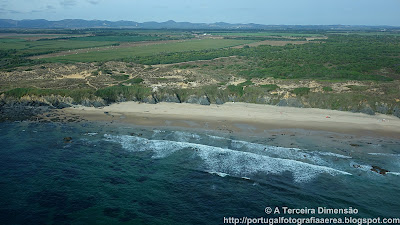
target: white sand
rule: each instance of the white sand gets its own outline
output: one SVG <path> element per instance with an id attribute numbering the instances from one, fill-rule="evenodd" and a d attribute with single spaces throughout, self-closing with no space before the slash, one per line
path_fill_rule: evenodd
<path id="1" fill-rule="evenodd" d="M 258 127 L 260 129 L 293 128 L 299 128 L 340 132 L 366 132 L 370 135 L 377 133 L 383 133 L 388 134 L 393 137 L 400 137 L 400 119 L 396 117 L 387 115 L 380 114 L 372 116 L 360 113 L 355 113 L 320 109 L 281 107 L 276 106 L 244 103 L 226 103 L 222 105 L 215 105 L 205 106 L 193 104 L 181 103 L 170 103 L 146 104 L 134 102 L 124 102 L 110 105 L 102 108 L 84 107 L 67 108 L 62 111 L 66 113 L 77 114 L 93 120 L 111 120 L 106 116 L 113 115 L 113 120 L 119 118 L 123 118 L 123 122 L 141 124 L 140 118 L 147 118 L 148 123 L 160 124 L 164 120 L 172 120 L 177 121 L 182 120 L 210 122 L 231 124 L 234 123 L 243 123 Z"/>

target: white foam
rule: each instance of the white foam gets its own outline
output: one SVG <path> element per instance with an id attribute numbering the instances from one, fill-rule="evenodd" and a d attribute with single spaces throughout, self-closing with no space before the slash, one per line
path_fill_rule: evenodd
<path id="1" fill-rule="evenodd" d="M 212 171 L 208 171 L 208 173 L 217 175 L 221 177 L 225 177 L 230 175 L 229 174 L 221 172 Z"/>
<path id="2" fill-rule="evenodd" d="M 199 156 L 204 160 L 208 167 L 216 171 L 222 171 L 229 174 L 239 176 L 241 177 L 251 175 L 257 173 L 276 174 L 280 174 L 286 171 L 291 172 L 293 175 L 295 182 L 307 182 L 311 180 L 321 173 L 326 173 L 332 175 L 352 175 L 349 173 L 328 167 L 310 164 L 294 160 L 289 159 L 273 158 L 268 156 L 260 155 L 248 152 L 242 152 L 233 150 L 207 146 L 202 146 L 198 152 Z"/>
<path id="3" fill-rule="evenodd" d="M 372 167 L 371 165 L 367 165 L 359 164 L 354 162 L 350 162 L 350 166 L 353 168 L 362 170 L 363 171 L 370 171 Z"/>
<path id="4" fill-rule="evenodd" d="M 230 140 L 230 139 L 218 136 L 209 135 L 205 135 L 208 137 L 212 139 L 219 140 Z"/>
<path id="5" fill-rule="evenodd" d="M 156 158 L 164 158 L 183 147 L 179 144 L 181 142 L 176 142 L 160 140 L 151 140 L 134 136 L 122 135 L 116 136 L 105 134 L 104 136 L 106 140 L 111 142 L 120 143 L 123 148 L 130 151 L 153 151 L 155 154 L 151 157 Z"/>
<path id="6" fill-rule="evenodd" d="M 368 153 L 369 155 L 382 156 L 398 157 L 400 157 L 400 154 L 396 154 L 382 153 Z"/>
<path id="7" fill-rule="evenodd" d="M 179 131 L 174 131 L 173 134 L 175 138 L 176 139 L 181 142 L 186 142 L 192 139 L 196 140 L 200 140 L 202 138 L 197 134 L 187 132 Z"/>
<path id="8" fill-rule="evenodd" d="M 314 152 L 310 152 L 304 151 L 298 148 L 287 148 L 283 147 L 266 145 L 248 142 L 244 141 L 232 140 L 231 148 L 236 149 L 252 151 L 256 150 L 261 151 L 268 156 L 276 158 L 283 158 L 288 159 L 299 160 L 314 164 L 329 166 L 331 163 L 324 159 Z"/>
<path id="9" fill-rule="evenodd" d="M 339 158 L 351 159 L 353 157 L 343 155 L 330 152 L 317 152 L 317 154 L 327 156 L 331 156 Z"/>
<path id="10" fill-rule="evenodd" d="M 332 175 L 352 175 L 349 173 L 325 166 L 311 164 L 290 159 L 276 158 L 264 155 L 260 155 L 255 153 L 239 151 L 235 150 L 205 145 L 192 143 L 161 140 L 150 140 L 143 138 L 125 135 L 117 136 L 105 134 L 106 141 L 120 143 L 123 148 L 132 151 L 154 151 L 153 158 L 163 158 L 179 150 L 186 148 L 190 148 L 195 149 L 194 153 L 200 157 L 204 162 L 208 171 L 217 171 L 221 174 L 228 174 L 239 177 L 248 176 L 256 173 L 273 174 L 281 174 L 284 172 L 292 172 L 295 182 L 308 182 L 320 174 L 325 173 Z M 281 147 L 275 147 L 279 149 Z"/>
<path id="11" fill-rule="evenodd" d="M 398 172 L 387 172 L 387 174 L 392 174 L 393 175 L 400 176 L 400 173 Z"/>

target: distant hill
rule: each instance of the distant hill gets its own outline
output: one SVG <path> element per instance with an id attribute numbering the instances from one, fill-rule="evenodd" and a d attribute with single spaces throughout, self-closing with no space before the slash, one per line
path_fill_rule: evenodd
<path id="1" fill-rule="evenodd" d="M 68 19 L 57 21 L 50 21 L 42 19 L 28 20 L 22 20 L 0 19 L 0 28 L 37 28 L 41 29 L 54 28 L 72 29 L 95 28 L 129 28 L 152 29 L 250 29 L 277 30 L 281 29 L 284 30 L 297 29 L 311 30 L 316 29 L 321 30 L 347 30 L 351 29 L 364 30 L 382 28 L 393 28 L 386 26 L 373 27 L 369 26 L 358 26 L 336 25 L 308 25 L 304 26 L 296 25 L 266 25 L 250 23 L 248 24 L 233 24 L 221 22 L 213 23 L 202 23 L 176 22 L 172 20 L 164 22 L 146 22 L 142 23 L 131 21 L 118 21 L 96 20 Z"/>

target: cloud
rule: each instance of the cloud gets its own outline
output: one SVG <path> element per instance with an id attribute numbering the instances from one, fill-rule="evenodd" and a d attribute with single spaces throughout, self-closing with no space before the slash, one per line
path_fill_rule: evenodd
<path id="1" fill-rule="evenodd" d="M 51 5 L 47 5 L 46 8 L 48 10 L 52 10 L 57 9 L 55 7 Z"/>
<path id="2" fill-rule="evenodd" d="M 61 0 L 60 3 L 61 5 L 67 7 L 71 6 L 75 6 L 77 4 L 76 0 Z"/>
<path id="3" fill-rule="evenodd" d="M 24 12 L 19 11 L 15 10 L 0 9 L 1 12 L 5 14 L 23 14 Z"/>
<path id="4" fill-rule="evenodd" d="M 96 5 L 100 3 L 100 0 L 88 0 L 86 1 L 93 5 Z"/>

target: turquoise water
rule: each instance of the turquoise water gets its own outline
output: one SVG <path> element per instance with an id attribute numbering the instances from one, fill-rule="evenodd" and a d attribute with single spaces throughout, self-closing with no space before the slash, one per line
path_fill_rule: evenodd
<path id="1" fill-rule="evenodd" d="M 400 217 L 400 142 L 396 140 L 367 138 L 356 139 L 338 134 L 314 135 L 258 135 L 236 136 L 232 134 L 167 128 L 150 128 L 100 123 L 50 123 L 17 122 L 13 123 L 0 123 L 0 224 L 223 224 L 224 217 L 273 217 L 264 212 L 265 207 L 314 208 L 318 207 L 337 208 L 357 208 L 359 213 L 353 217 Z M 389 170 L 389 174 L 381 175 L 370 170 L 373 165 Z M 63 137 L 72 137 L 72 143 L 65 142 Z"/>

